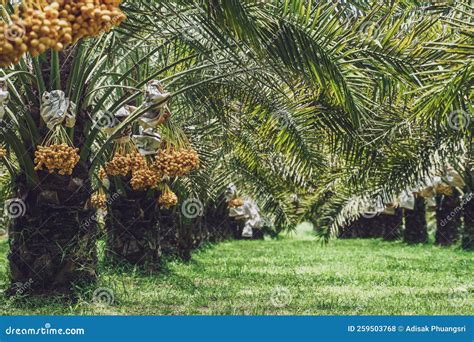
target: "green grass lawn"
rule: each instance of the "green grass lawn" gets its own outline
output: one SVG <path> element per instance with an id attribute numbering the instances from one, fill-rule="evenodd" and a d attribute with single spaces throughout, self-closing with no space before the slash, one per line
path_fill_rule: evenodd
<path id="1" fill-rule="evenodd" d="M 179 262 L 170 263 L 164 273 L 156 276 L 146 276 L 135 270 L 122 271 L 105 267 L 101 271 L 99 287 L 108 289 L 107 295 L 113 295 L 114 302 L 110 305 L 91 298 L 95 289 L 88 289 L 76 303 L 69 303 L 44 299 L 34 301 L 6 299 L 2 295 L 0 300 L 1 314 L 89 315 L 96 314 L 120 315 L 124 314 L 141 315 L 267 315 L 271 314 L 312 315 L 368 315 L 393 314 L 435 315 L 474 314 L 474 253 L 466 253 L 454 248 L 444 249 L 429 245 L 410 247 L 400 243 L 388 243 L 376 240 L 337 240 L 324 247 L 305 233 L 275 241 L 234 241 L 208 247 L 195 253 L 192 261 L 186 264 Z M 6 243 L 2 241 L 0 245 L 1 259 L 1 281 L 6 283 Z"/>

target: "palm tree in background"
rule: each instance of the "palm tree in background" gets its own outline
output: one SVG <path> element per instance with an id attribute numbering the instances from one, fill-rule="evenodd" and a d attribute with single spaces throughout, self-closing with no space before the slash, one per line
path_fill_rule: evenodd
<path id="1" fill-rule="evenodd" d="M 428 231 L 426 217 L 426 207 L 424 198 L 419 196 L 415 196 L 415 201 L 413 210 L 406 209 L 404 214 L 405 222 L 405 228 L 403 237 L 403 241 L 408 244 L 428 243 Z"/>
<path id="2" fill-rule="evenodd" d="M 295 218 L 290 201 L 292 192 L 302 194 L 308 206 L 308 216 L 329 235 L 359 214 L 364 202 L 379 197 L 384 204 L 391 203 L 399 193 L 441 167 L 444 161 L 459 161 L 454 144 L 469 146 L 470 130 L 447 128 L 446 114 L 470 110 L 468 84 L 472 71 L 465 25 L 458 20 L 460 11 L 456 8 L 432 8 L 433 17 L 421 15 L 411 1 L 373 7 L 368 2 L 340 3 L 290 1 L 260 2 L 232 1 L 127 1 L 122 6 L 129 19 L 118 29 L 95 39 L 85 40 L 60 53 L 48 52 L 36 58 L 27 57 L 14 67 L 3 70 L 11 96 L 4 125 L 3 139 L 12 154 L 6 163 L 13 180 L 14 196 L 26 204 L 24 215 L 13 220 L 10 230 L 10 262 L 12 283 L 24 283 L 33 279 L 32 292 L 69 292 L 73 283 L 93 281 L 96 276 L 96 244 L 98 233 L 93 210 L 87 205 L 93 189 L 101 186 L 96 172 L 113 154 L 113 141 L 130 125 L 137 129 L 136 121 L 144 112 L 143 88 L 149 80 L 159 79 L 171 94 L 169 105 L 173 114 L 160 131 L 169 142 L 184 136 L 199 154 L 203 167 L 187 177 L 170 180 L 169 185 L 182 201 L 172 210 L 162 210 L 155 203 L 160 191 L 133 193 L 126 180 L 112 180 L 109 197 L 118 192 L 121 198 L 111 201 L 107 226 L 110 254 L 135 263 L 160 261 L 163 247 L 189 258 L 189 251 L 209 236 L 205 216 L 183 217 L 182 204 L 189 199 L 198 199 L 204 209 L 217 200 L 230 181 L 253 197 L 279 230 L 292 226 Z M 34 149 L 43 142 L 46 131 L 40 120 L 41 98 L 44 92 L 62 88 L 76 105 L 77 123 L 70 135 L 75 146 L 80 148 L 81 161 L 71 177 L 35 172 L 33 162 Z M 97 123 L 104 113 L 114 113 L 128 103 L 139 108 L 107 136 Z M 139 248 L 121 248 L 133 244 Z"/>
<path id="3" fill-rule="evenodd" d="M 222 190 L 224 184 L 219 180 L 237 181 L 240 186 L 255 194 L 263 209 L 272 215 L 279 229 L 289 225 L 286 209 L 290 192 L 298 192 L 306 186 L 311 176 L 320 166 L 319 160 L 323 160 L 318 144 L 328 131 L 334 136 L 349 132 L 348 138 L 355 134 L 355 127 L 362 116 L 369 114 L 377 105 L 361 96 L 358 85 L 372 83 L 365 64 L 371 61 L 366 57 L 347 54 L 351 43 L 358 39 L 358 31 L 348 27 L 347 17 L 337 18 L 338 8 L 327 4 L 308 5 L 300 4 L 288 8 L 281 3 L 267 4 L 263 3 L 217 2 L 208 3 L 188 2 L 181 6 L 159 4 L 160 10 L 149 11 L 155 15 L 140 18 L 145 23 L 166 21 L 168 25 L 163 35 L 177 36 L 171 32 L 186 32 L 188 36 L 178 42 L 191 47 L 193 52 L 210 46 L 226 56 L 223 60 L 209 52 L 227 72 L 233 65 L 251 70 L 256 78 L 239 79 L 240 72 L 235 72 L 230 84 L 225 84 L 226 91 L 233 87 L 233 98 L 228 97 L 221 111 L 226 121 L 216 122 L 227 126 L 221 128 L 226 138 L 220 151 L 216 170 L 223 171 L 223 175 L 210 182 Z M 190 111 L 197 107 L 202 107 L 202 99 L 212 100 L 208 94 L 191 97 Z M 350 82 L 352 73 L 358 77 L 359 84 Z M 343 39 L 325 39 L 341 33 Z M 338 115 L 339 122 L 334 125 L 333 115 Z M 368 18 L 359 20 L 365 24 L 370 23 Z M 292 58 L 291 54 L 300 54 L 299 58 Z M 205 194 L 199 194 L 201 198 L 210 198 Z M 225 79 L 219 78 L 221 88 Z M 209 123 L 199 122 L 192 127 Z M 223 41 L 226 50 L 222 51 L 221 45 Z M 209 113 L 216 108 L 205 108 Z M 376 68 L 385 68 L 382 63 Z M 359 62 L 351 64 L 352 59 Z M 198 91 L 210 89 L 203 87 Z M 340 50 L 333 50 L 338 45 Z M 193 36 L 190 42 L 189 34 Z"/>
<path id="4" fill-rule="evenodd" d="M 367 143 L 363 149 L 343 157 L 343 166 L 335 169 L 341 172 L 328 178 L 324 184 L 331 190 L 332 199 L 319 200 L 324 194 L 320 192 L 308 197 L 309 218 L 319 212 L 318 226 L 326 227 L 323 232 L 327 236 L 337 234 L 338 228 L 357 218 L 363 210 L 368 200 L 376 198 L 386 204 L 394 202 L 402 191 L 416 187 L 421 190 L 425 177 L 432 177 L 442 171 L 448 164 L 452 164 L 462 175 L 465 171 L 465 161 L 471 158 L 466 151 L 471 138 L 471 127 L 465 124 L 472 118 L 472 94 L 469 89 L 472 76 L 472 59 L 470 55 L 469 31 L 473 29 L 465 13 L 472 13 L 472 7 L 461 2 L 455 6 L 427 6 L 422 18 L 413 21 L 414 29 L 409 33 L 417 35 L 412 45 L 403 43 L 395 38 L 385 39 L 394 33 L 379 27 L 379 47 L 382 51 L 392 42 L 398 42 L 401 50 L 397 57 L 400 67 L 406 69 L 410 76 L 401 83 L 395 82 L 397 78 L 409 76 L 405 73 L 392 74 L 393 78 L 382 78 L 383 82 L 391 83 L 397 90 L 386 98 L 387 109 L 368 120 L 361 136 Z M 416 229 L 421 232 L 419 240 L 424 241 L 425 229 Z M 468 194 L 471 190 L 469 185 L 461 191 Z M 381 96 L 385 96 L 384 92 L 376 92 Z M 415 33 L 422 27 L 424 32 Z M 420 227 L 426 226 L 421 219 Z"/>
<path id="5" fill-rule="evenodd" d="M 129 125 L 143 114 L 141 107 L 117 127 L 112 135 L 105 136 L 97 123 L 104 113 L 114 113 L 124 105 L 134 103 L 140 106 L 143 86 L 150 80 L 162 75 L 166 86 L 171 89 L 181 111 L 189 116 L 197 103 L 209 100 L 208 114 L 201 126 L 183 127 L 192 133 L 192 129 L 202 130 L 211 124 L 234 139 L 232 144 L 216 144 L 224 153 L 217 151 L 223 162 L 211 173 L 203 173 L 201 187 L 184 179 L 181 189 L 195 192 L 208 189 L 208 180 L 215 180 L 223 174 L 241 175 L 249 191 L 253 190 L 266 210 L 274 213 L 276 222 L 289 222 L 283 206 L 284 184 L 303 185 L 303 175 L 312 173 L 312 137 L 302 134 L 302 124 L 281 131 L 277 125 L 281 121 L 293 120 L 292 111 L 300 122 L 320 111 L 309 103 L 293 104 L 290 96 L 299 97 L 293 88 L 301 81 L 283 82 L 284 76 L 291 74 L 282 70 L 280 60 L 275 57 L 276 62 L 267 72 L 261 64 L 251 68 L 243 64 L 231 42 L 223 39 L 225 31 L 216 40 L 224 46 L 196 46 L 188 42 L 183 43 L 181 30 L 159 35 L 146 20 L 154 17 L 143 13 L 156 13 L 150 5 L 136 2 L 124 5 L 129 19 L 119 30 L 92 40 L 84 40 L 60 53 L 49 51 L 38 57 L 26 57 L 13 67 L 2 70 L 11 98 L 8 106 L 3 135 L 4 141 L 13 153 L 6 162 L 13 180 L 13 194 L 26 207 L 22 216 L 14 218 L 10 230 L 10 266 L 12 283 L 32 282 L 31 293 L 70 293 L 73 284 L 92 282 L 96 278 L 96 253 L 97 227 L 89 200 L 95 182 L 94 175 L 112 152 L 112 142 Z M 71 176 L 62 176 L 35 170 L 33 160 L 36 147 L 42 143 L 47 131 L 40 116 L 44 93 L 61 89 L 76 106 L 77 124 L 68 133 L 71 143 L 80 150 L 81 160 Z M 205 97 L 215 88 L 226 92 L 227 104 L 222 108 L 212 108 L 220 102 L 213 96 Z M 287 173 L 277 178 L 269 179 L 267 172 L 278 173 L 273 164 L 277 159 Z M 216 147 L 215 140 L 201 139 L 202 147 L 196 148 L 214 158 L 205 148 L 207 144 Z M 221 50 L 226 54 L 217 62 L 209 52 L 216 54 Z M 180 127 L 170 122 L 167 132 L 178 132 Z M 146 44 L 154 35 L 161 37 L 151 46 Z M 134 205 L 144 206 L 140 198 L 132 198 Z M 340 86 L 329 81 L 330 91 Z M 266 86 L 255 81 L 260 74 Z M 172 18 L 177 14 L 170 10 L 165 16 Z M 306 156 L 304 164 L 294 157 Z M 215 119 L 218 113 L 224 114 L 220 121 Z M 222 73 L 223 68 L 232 67 L 228 73 Z M 278 178 L 286 181 L 279 185 Z M 245 110 L 235 111 L 235 106 Z M 174 134 L 166 137 L 172 141 Z M 148 226 L 154 226 L 153 218 Z M 160 61 L 160 52 L 165 59 Z M 253 182 L 247 178 L 253 175 Z"/>

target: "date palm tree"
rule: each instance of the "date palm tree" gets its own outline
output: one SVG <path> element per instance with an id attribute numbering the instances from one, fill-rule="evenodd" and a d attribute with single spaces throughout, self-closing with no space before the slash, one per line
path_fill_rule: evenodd
<path id="1" fill-rule="evenodd" d="M 463 208 L 463 221 L 464 225 L 462 233 L 462 245 L 463 249 L 468 250 L 474 250 L 474 207 L 473 194 L 472 190 L 474 186 L 472 174 L 472 158 L 470 158 L 466 164 L 464 174 L 464 178 L 466 182 L 465 193 L 462 198 Z M 468 142 L 468 155 L 472 156 L 473 150 L 472 137 Z"/>
<path id="2" fill-rule="evenodd" d="M 274 58 L 274 65 L 250 64 L 259 60 L 250 53 L 248 61 L 243 63 L 237 42 L 224 39 L 229 32 L 211 32 L 213 21 L 208 19 L 205 27 L 215 38 L 200 45 L 198 40 L 183 39 L 183 31 L 157 32 L 154 23 L 155 6 L 164 5 L 158 1 L 151 4 L 144 2 L 126 2 L 123 7 L 130 19 L 118 31 L 90 40 L 84 40 L 61 52 L 49 51 L 37 57 L 25 56 L 17 65 L 1 70 L 11 96 L 4 123 L 3 140 L 14 154 L 7 164 L 13 180 L 13 195 L 24 204 L 24 212 L 13 220 L 10 229 L 10 266 L 12 283 L 32 282 L 31 293 L 70 293 L 75 285 L 95 280 L 97 258 L 95 248 L 98 235 L 94 212 L 89 201 L 98 167 L 105 162 L 112 151 L 112 143 L 128 125 L 133 124 L 145 111 L 140 107 L 108 136 L 104 135 L 99 124 L 104 113 L 114 113 L 124 105 L 132 103 L 140 106 L 143 86 L 150 80 L 159 77 L 172 92 L 177 105 L 184 114 L 206 98 L 197 92 L 203 88 L 208 95 L 218 87 L 226 96 L 226 108 L 239 103 L 245 110 L 246 122 L 232 110 L 220 111 L 212 106 L 218 104 L 214 97 L 209 96 L 209 114 L 195 130 L 203 130 L 219 112 L 222 116 L 216 122 L 223 135 L 234 139 L 231 144 L 221 144 L 220 149 L 226 152 L 214 174 L 204 174 L 204 182 L 229 171 L 256 194 L 267 211 L 273 212 L 278 222 L 288 222 L 282 198 L 283 186 L 275 179 L 267 180 L 269 172 L 276 173 L 274 162 L 277 155 L 287 171 L 284 177 L 287 183 L 302 185 L 302 175 L 312 172 L 311 136 L 302 134 L 305 126 L 288 124 L 282 131 L 277 125 L 280 121 L 292 120 L 291 112 L 295 111 L 296 121 L 304 122 L 320 111 L 306 104 L 295 106 L 289 97 L 296 95 L 290 88 L 300 81 L 283 82 L 284 76 L 291 73 L 279 69 L 287 63 L 279 56 Z M 80 150 L 80 160 L 70 176 L 51 174 L 34 168 L 34 158 L 37 147 L 42 144 L 48 132 L 41 114 L 46 94 L 61 90 L 75 106 L 76 123 L 63 137 Z M 120 199 L 112 210 L 114 221 L 130 227 L 130 219 L 147 225 L 138 241 L 151 234 L 151 242 L 156 243 L 156 213 L 149 209 L 148 194 L 138 194 L 135 199 L 125 192 L 125 203 L 132 204 L 139 219 L 118 216 Z M 184 180 L 175 184 L 190 194 L 207 187 L 208 183 L 202 183 L 200 188 Z M 175 24 L 172 4 L 162 19 L 163 23 Z M 255 96 L 257 74 L 267 83 L 259 89 L 265 95 Z M 152 262 L 159 258 L 159 244 L 149 248 Z M 328 82 L 328 89 L 344 93 L 341 85 Z M 250 153 L 254 151 L 262 163 L 259 169 Z M 201 151 L 207 146 L 215 147 L 215 142 L 203 140 Z M 181 230 L 180 241 L 189 241 L 189 234 Z M 214 59 L 219 51 L 225 52 L 224 58 Z M 293 156 L 303 156 L 306 162 L 302 164 Z M 116 234 L 112 231 L 108 241 L 115 241 Z M 189 230 L 189 223 L 183 223 L 183 230 Z M 138 253 L 146 259 L 147 253 L 142 250 Z M 326 20 L 325 24 L 328 28 L 333 20 Z M 291 105 L 277 105 L 285 100 Z M 211 45 L 213 41 L 222 44 L 216 47 Z M 262 141 L 261 146 L 255 145 L 254 141 Z M 190 114 L 181 116 L 185 122 Z M 247 78 L 236 77 L 245 73 Z M 223 72 L 223 68 L 229 68 L 230 72 Z M 271 33 L 264 26 L 265 34 Z M 230 35 L 234 40 L 241 37 Z"/>
<path id="3" fill-rule="evenodd" d="M 403 237 L 403 241 L 408 244 L 428 243 L 428 231 L 426 217 L 426 207 L 424 197 L 416 196 L 413 210 L 405 209 L 404 215 L 405 223 L 405 228 Z"/>
<path id="4" fill-rule="evenodd" d="M 98 234 L 94 211 L 90 204 L 94 175 L 112 149 L 112 142 L 129 125 L 134 123 L 145 111 L 140 103 L 144 84 L 159 76 L 174 82 L 173 97 L 188 96 L 194 89 L 219 84 L 217 80 L 227 78 L 227 74 L 219 74 L 218 64 L 207 62 L 203 55 L 210 49 L 192 50 L 186 45 L 171 43 L 180 40 L 172 35 L 159 36 L 158 40 L 150 40 L 157 30 L 144 29 L 144 23 L 133 18 L 147 10 L 145 4 L 127 4 L 123 7 L 130 19 L 120 29 L 94 39 L 80 41 L 75 45 L 61 52 L 49 51 L 37 57 L 26 56 L 16 65 L 1 70 L 10 96 L 3 125 L 3 140 L 14 154 L 6 163 L 13 180 L 13 192 L 16 200 L 23 205 L 21 215 L 13 219 L 10 228 L 10 273 L 12 284 L 31 282 L 30 292 L 35 294 L 70 293 L 77 284 L 93 282 L 96 277 L 96 242 Z M 59 93 L 54 91 L 62 91 L 75 106 L 70 108 L 76 116 L 76 124 L 64 133 L 64 139 L 79 150 L 80 160 L 71 175 L 59 175 L 36 169 L 34 157 L 38 146 L 43 144 L 49 133 L 42 116 L 46 99 Z M 99 123 L 105 113 L 114 113 L 123 106 L 133 102 L 141 105 L 108 136 L 104 135 Z M 131 198 L 133 205 L 149 216 L 140 222 L 150 221 L 144 234 L 154 234 L 152 226 L 156 223 L 154 210 L 147 210 L 143 197 Z M 161 53 L 166 56 L 170 47 L 184 50 L 173 55 L 174 61 L 162 65 L 162 69 L 151 69 L 158 65 L 156 56 Z M 155 258 L 159 258 L 159 250 L 157 246 L 152 248 Z M 248 70 L 242 69 L 232 71 L 238 74 Z M 151 236 L 151 242 L 156 242 L 156 236 Z"/>
<path id="5" fill-rule="evenodd" d="M 472 115 L 471 94 L 469 86 L 472 75 L 472 60 L 468 52 L 472 47 L 469 38 L 470 23 L 465 13 L 472 13 L 472 7 L 464 3 L 453 5 L 427 6 L 421 18 L 416 12 L 413 21 L 408 20 L 403 23 L 413 28 L 406 32 L 414 39 L 401 42 L 396 58 L 400 67 L 406 67 L 413 78 L 402 72 L 398 75 L 388 72 L 389 77 L 382 77 L 381 84 L 392 84 L 393 94 L 377 90 L 373 98 L 385 103 L 385 109 L 368 119 L 353 145 L 354 151 L 333 154 L 336 161 L 326 173 L 332 173 L 322 184 L 325 191 L 330 191 L 332 199 L 327 199 L 320 190 L 308 196 L 309 216 L 319 215 L 318 224 L 324 227 L 325 236 L 336 235 L 339 228 L 346 225 L 361 215 L 365 198 L 378 198 L 385 204 L 391 203 L 403 191 L 414 188 L 421 189 L 425 177 L 432 177 L 442 170 L 447 163 L 459 165 L 470 159 L 470 155 L 464 152 L 470 140 L 471 131 L 467 124 Z M 378 49 L 383 51 L 390 46 L 390 42 L 397 42 L 396 35 L 388 39 L 396 30 L 386 31 L 382 23 L 378 28 Z M 420 231 L 419 240 L 425 241 L 426 231 L 423 227 Z M 421 210 L 418 222 L 424 227 L 424 215 Z M 405 236 L 412 235 L 409 228 Z M 365 142 L 362 147 L 359 143 L 360 139 Z M 403 83 L 397 82 L 403 77 Z"/>
<path id="6" fill-rule="evenodd" d="M 171 85 L 165 83 L 166 88 L 172 92 L 184 82 L 194 81 L 204 85 L 203 78 L 224 71 L 234 76 L 226 78 L 216 76 L 214 84 L 210 82 L 175 102 L 173 106 L 181 108 L 175 117 L 184 128 L 192 123 L 193 129 L 204 130 L 213 114 L 217 114 L 213 134 L 222 133 L 222 144 L 211 143 L 212 151 L 219 151 L 215 170 L 226 174 L 217 178 L 207 175 L 204 180 L 212 179 L 218 189 L 224 186 L 220 180 L 237 182 L 257 199 L 263 209 L 271 214 L 280 228 L 287 226 L 290 221 L 287 213 L 289 191 L 303 188 L 310 177 L 319 167 L 320 153 L 316 148 L 319 134 L 328 130 L 334 135 L 354 130 L 352 120 L 368 114 L 373 103 L 360 94 L 358 86 L 350 82 L 353 75 L 359 75 L 360 84 L 372 82 L 365 63 L 370 63 L 370 58 L 350 52 L 350 45 L 358 38 L 358 32 L 337 16 L 337 7 L 322 3 L 311 5 L 294 2 L 290 8 L 279 2 L 272 4 L 250 2 L 209 2 L 187 1 L 179 3 L 148 2 L 149 15 L 136 18 L 144 23 L 161 23 L 168 28 L 156 36 L 156 40 L 179 37 L 168 44 L 171 52 L 154 61 L 153 67 L 170 72 L 190 62 L 196 72 L 185 72 L 185 77 L 173 78 L 164 73 L 171 80 Z M 209 193 L 198 191 L 209 184 L 190 183 L 183 197 L 199 197 L 201 201 L 216 201 Z M 202 106 L 203 99 L 210 102 L 202 119 L 190 117 L 186 114 Z M 135 240 L 141 229 L 130 229 Z M 339 121 L 334 125 L 333 116 L 338 115 Z M 298 59 L 291 58 L 290 54 L 299 54 Z M 128 245 L 119 240 L 118 246 Z M 199 134 L 191 134 L 194 141 Z M 385 68 L 381 62 L 376 68 Z M 221 102 L 215 95 L 221 93 Z M 197 145 L 199 152 L 205 149 Z M 114 253 L 126 254 L 114 249 Z M 177 180 L 177 189 L 182 181 Z M 120 226 L 130 227 L 130 223 Z M 359 22 L 367 23 L 368 19 Z M 137 243 L 142 246 L 148 243 Z"/>
<path id="7" fill-rule="evenodd" d="M 3 141 L 13 153 L 6 165 L 13 179 L 15 197 L 23 202 L 26 209 L 22 216 L 14 219 L 10 229 L 10 263 L 12 284 L 31 281 L 33 293 L 70 292 L 76 283 L 93 281 L 96 276 L 96 252 L 97 228 L 89 202 L 98 169 L 112 156 L 114 141 L 130 126 L 136 130 L 136 122 L 149 108 L 144 107 L 143 88 L 149 80 L 159 79 L 171 94 L 170 104 L 174 115 L 163 128 L 166 138 L 172 140 L 177 133 L 187 135 L 202 159 L 202 170 L 169 184 L 182 200 L 196 198 L 205 206 L 216 202 L 223 188 L 232 181 L 253 196 L 280 230 L 292 224 L 290 193 L 303 193 L 313 217 L 330 233 L 360 214 L 358 203 L 378 197 L 388 204 L 402 191 L 437 168 L 442 163 L 432 157 L 456 159 L 454 145 L 470 137 L 469 130 L 452 131 L 443 126 L 447 113 L 470 108 L 468 84 L 472 70 L 465 26 L 457 20 L 462 10 L 433 8 L 437 16 L 419 21 L 411 0 L 372 8 L 368 2 L 339 3 L 292 1 L 259 2 L 249 1 L 125 1 L 122 7 L 129 19 L 117 30 L 94 39 L 84 40 L 60 53 L 49 51 L 37 57 L 27 56 L 13 67 L 1 70 L 11 97 L 3 124 Z M 130 261 L 146 260 L 156 264 L 164 247 L 189 257 L 188 251 L 210 236 L 199 217 L 183 220 L 180 204 L 171 212 L 158 209 L 155 202 L 158 193 L 133 193 L 127 189 L 128 182 L 114 181 L 110 189 L 122 196 L 112 203 L 108 226 L 109 251 Z M 75 104 L 76 126 L 66 131 L 71 143 L 80 150 L 80 160 L 70 177 L 34 170 L 34 152 L 48 133 L 41 116 L 44 93 L 60 89 Z M 115 113 L 125 105 L 132 105 L 138 108 L 107 135 L 97 123 L 104 113 Z M 119 246 L 134 241 L 142 247 L 124 249 Z M 439 17 L 448 20 L 446 38 Z M 123 237 L 120 226 L 133 233 Z M 124 212 L 125 207 L 132 208 L 129 215 Z"/>
<path id="8" fill-rule="evenodd" d="M 102 108 L 101 104 L 107 100 L 116 86 L 104 86 L 117 69 L 131 69 L 131 59 L 110 53 L 115 49 L 127 49 L 127 35 L 116 32 L 94 39 L 82 40 L 61 52 L 50 50 L 36 57 L 26 55 L 18 64 L 0 70 L 10 97 L 2 127 L 2 139 L 14 154 L 5 162 L 12 178 L 14 202 L 21 205 L 21 211 L 13 217 L 9 229 L 10 252 L 9 254 L 11 284 L 31 283 L 29 291 L 35 294 L 70 294 L 76 285 L 93 282 L 97 275 L 96 270 L 97 262 L 96 243 L 98 232 L 93 210 L 89 202 L 92 191 L 91 176 L 91 156 L 98 142 L 95 138 L 97 129 L 93 124 Z M 62 141 L 77 148 L 81 158 L 69 176 L 37 169 L 35 155 L 39 146 L 48 143 L 47 138 L 50 134 L 43 113 L 49 111 L 50 98 L 62 93 L 67 99 L 67 103 L 75 103 L 69 108 L 71 115 L 76 115 L 76 124 L 62 133 Z M 124 27 L 125 32 L 131 28 Z"/>
<path id="9" fill-rule="evenodd" d="M 461 230 L 462 211 L 460 195 L 459 193 L 449 196 L 444 195 L 437 197 L 437 206 L 436 213 L 437 227 L 435 239 L 435 244 L 443 246 L 448 246 L 452 245 L 458 241 L 460 236 Z"/>

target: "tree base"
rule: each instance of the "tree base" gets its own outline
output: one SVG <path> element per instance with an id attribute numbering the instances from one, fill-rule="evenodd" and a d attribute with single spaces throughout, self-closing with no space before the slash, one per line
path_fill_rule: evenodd
<path id="1" fill-rule="evenodd" d="M 205 211 L 204 221 L 204 225 L 208 231 L 208 238 L 210 242 L 214 243 L 223 241 L 228 240 L 234 238 L 238 235 L 238 226 L 234 219 L 229 217 L 229 210 L 226 203 L 223 199 L 219 204 L 211 203 L 208 205 Z"/>
<path id="2" fill-rule="evenodd" d="M 383 237 L 384 229 L 380 219 L 381 215 L 379 215 L 372 217 L 366 217 L 362 216 L 345 227 L 340 230 L 339 238 L 345 239 L 356 238 L 379 238 Z"/>
<path id="3" fill-rule="evenodd" d="M 473 251 L 474 249 L 474 200 L 472 197 L 472 193 L 468 193 L 465 197 L 464 202 L 463 200 L 464 206 L 464 227 L 462 241 L 462 247 L 464 250 Z"/>
<path id="4" fill-rule="evenodd" d="M 18 218 L 13 219 L 9 228 L 9 242 L 10 250 L 8 258 L 9 262 L 11 285 L 7 292 L 8 295 L 34 295 L 42 296 L 61 295 L 72 296 L 78 286 L 87 285 L 95 282 L 97 278 L 97 256 L 96 245 L 98 232 L 93 210 L 84 209 L 90 193 L 88 184 L 76 178 L 52 175 L 42 175 L 42 181 L 39 187 L 31 189 L 19 186 L 20 203 L 24 204 L 24 210 Z M 24 179 L 19 179 L 16 184 L 25 184 Z"/>
<path id="5" fill-rule="evenodd" d="M 453 196 L 443 196 L 437 198 L 437 208 L 436 212 L 437 228 L 435 239 L 435 244 L 442 246 L 450 246 L 456 243 L 459 239 L 462 213 L 462 206 L 459 198 L 456 194 Z"/>
<path id="6" fill-rule="evenodd" d="M 155 271 L 159 269 L 161 265 L 161 257 L 162 253 L 160 243 L 160 234 L 155 213 L 156 201 L 152 198 L 147 198 L 146 193 L 138 193 L 129 198 L 119 194 L 111 203 L 106 221 L 107 240 L 106 255 L 107 261 L 113 264 L 127 263 L 136 266 L 143 267 L 150 271 Z"/>
<path id="7" fill-rule="evenodd" d="M 403 241 L 408 244 L 413 244 L 428 243 L 428 234 L 426 216 L 426 207 L 425 203 L 424 198 L 417 196 L 415 200 L 415 205 L 414 210 L 404 209 L 405 224 L 405 228 L 403 236 Z"/>
<path id="8" fill-rule="evenodd" d="M 394 215 L 386 215 L 382 214 L 380 217 L 380 221 L 383 228 L 383 239 L 386 241 L 394 241 L 400 239 L 402 235 L 403 215 L 403 211 L 401 208 L 397 208 Z"/>

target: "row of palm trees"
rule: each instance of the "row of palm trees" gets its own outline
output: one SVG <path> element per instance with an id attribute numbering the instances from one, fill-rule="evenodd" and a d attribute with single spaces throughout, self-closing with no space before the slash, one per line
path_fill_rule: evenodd
<path id="1" fill-rule="evenodd" d="M 473 64 L 472 53 L 472 6 L 467 2 L 460 2 L 453 5 L 422 2 L 412 21 L 406 21 L 402 26 L 414 28 L 409 33 L 413 44 L 408 44 L 392 35 L 385 36 L 382 25 L 378 26 L 379 38 L 377 44 L 380 50 L 389 49 L 400 66 L 400 75 L 380 75 L 380 83 L 393 88 L 394 92 L 378 90 L 373 94 L 373 98 L 383 102 L 385 108 L 365 121 L 361 134 L 348 146 L 330 157 L 331 163 L 317 187 L 318 191 L 307 196 L 308 218 L 313 219 L 325 237 L 336 236 L 350 224 L 363 214 L 366 202 L 375 201 L 387 205 L 394 202 L 402 192 L 420 192 L 426 185 L 425 180 L 444 175 L 446 167 L 449 163 L 462 177 L 464 184 L 456 189 L 453 196 L 438 196 L 437 211 L 439 230 L 435 240 L 442 245 L 451 244 L 455 237 L 454 232 L 461 230 L 459 217 L 464 215 L 463 246 L 471 250 L 474 239 L 472 232 L 472 203 L 468 201 L 462 205 L 462 210 L 456 210 L 462 197 L 469 197 L 472 192 L 472 87 Z M 414 210 L 406 210 L 405 233 L 406 242 L 422 242 L 426 240 L 424 199 L 418 198 Z M 442 224 L 454 212 L 454 219 Z"/>
<path id="2" fill-rule="evenodd" d="M 463 219 L 466 223 L 465 227 L 469 227 L 470 213 L 469 209 L 463 209 L 470 203 L 472 194 L 461 196 L 458 191 L 454 190 L 452 195 L 438 195 L 434 201 L 430 198 L 429 207 L 426 200 L 418 192 L 414 196 L 413 207 L 388 209 L 379 213 L 375 212 L 363 213 L 361 217 L 340 229 L 338 236 L 342 238 L 382 238 L 388 241 L 401 239 L 408 244 L 429 243 L 429 233 L 427 215 L 427 211 L 433 211 L 436 224 L 436 230 L 434 236 L 436 245 L 445 246 L 451 246 L 461 241 L 464 249 L 472 249 L 472 237 L 469 232 L 463 229 Z"/>
<path id="3" fill-rule="evenodd" d="M 11 176 L 11 195 L 26 205 L 23 214 L 11 220 L 9 229 L 10 251 L 9 258 L 12 283 L 31 283 L 31 293 L 69 293 L 77 284 L 93 282 L 97 276 L 97 240 L 106 235 L 108 260 L 124 261 L 156 271 L 164 255 L 175 255 L 189 260 L 190 252 L 205 240 L 218 241 L 234 235 L 236 223 L 229 219 L 222 195 L 230 181 L 255 199 L 278 231 L 292 227 L 297 220 L 290 195 L 297 192 L 305 201 L 306 215 L 331 236 L 362 212 L 349 201 L 354 198 L 379 198 L 387 205 L 395 196 L 447 162 L 463 168 L 463 174 L 470 175 L 471 130 L 461 124 L 452 129 L 447 124 L 451 113 L 471 113 L 472 48 L 468 41 L 473 28 L 463 17 L 473 9 L 467 4 L 437 6 L 408 0 L 376 5 L 368 1 L 315 2 L 298 0 L 252 1 L 222 0 L 136 1 L 122 3 L 127 20 L 113 32 L 81 41 L 60 53 L 49 51 L 38 57 L 26 57 L 17 65 L 0 70 L 6 82 L 10 97 L 2 127 L 2 140 L 10 154 L 3 161 Z M 133 191 L 127 179 L 112 178 L 108 187 L 108 213 L 102 228 L 90 203 L 91 194 L 104 187 L 98 171 L 113 155 L 115 142 L 128 128 L 137 133 L 139 118 L 149 111 L 143 90 L 148 82 L 157 79 L 171 95 L 168 103 L 172 116 L 158 129 L 163 140 L 176 145 L 185 139 L 198 152 L 202 167 L 187 176 L 167 180 L 167 185 L 179 196 L 179 204 L 171 209 L 161 209 L 156 200 L 164 190 Z M 34 152 L 48 133 L 41 116 L 43 93 L 61 89 L 75 105 L 76 123 L 67 133 L 82 158 L 69 177 L 34 170 Z M 109 132 L 100 123 L 106 114 L 114 115 L 126 105 L 138 108 Z M 198 202 L 198 215 L 183 215 L 184 203 Z M 466 231 L 472 231 L 472 222 L 465 220 Z"/>

